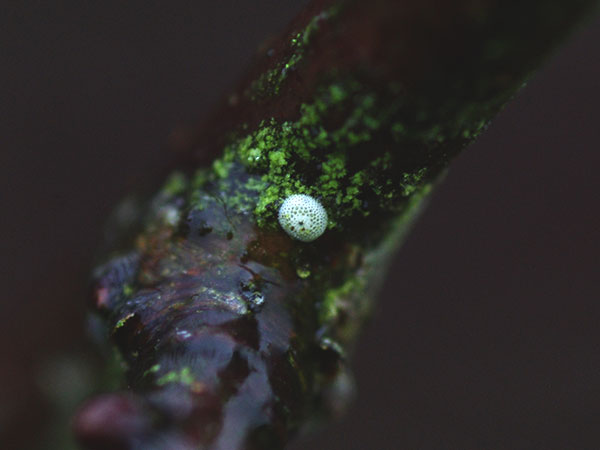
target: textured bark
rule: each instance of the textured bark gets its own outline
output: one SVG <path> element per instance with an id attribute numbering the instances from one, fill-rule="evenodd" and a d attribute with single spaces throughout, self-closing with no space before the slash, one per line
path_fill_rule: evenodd
<path id="1" fill-rule="evenodd" d="M 296 432 L 319 419 L 342 413 L 352 387 L 347 358 L 389 260 L 427 196 L 453 156 L 474 140 L 547 54 L 596 2 L 585 0 L 501 2 L 497 1 L 315 1 L 293 22 L 283 36 L 265 45 L 246 77 L 196 135 L 183 161 L 144 202 L 130 198 L 117 209 L 109 232 L 108 255 L 94 274 L 92 326 L 99 341 L 114 345 L 124 371 L 123 391 L 92 398 L 75 417 L 75 432 L 85 449 L 281 449 Z M 284 198 L 295 193 L 309 194 L 320 201 L 329 215 L 328 231 L 311 244 L 291 239 L 279 226 L 276 213 Z"/>

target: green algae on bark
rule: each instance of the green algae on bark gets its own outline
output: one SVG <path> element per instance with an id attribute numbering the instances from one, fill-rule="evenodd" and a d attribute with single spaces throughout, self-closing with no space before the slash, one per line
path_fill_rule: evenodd
<path id="1" fill-rule="evenodd" d="M 540 59 L 594 2 L 581 0 L 508 3 L 459 1 L 455 2 L 374 0 L 370 2 L 315 0 L 273 46 L 266 48 L 240 86 L 201 128 L 188 162 L 169 175 L 153 195 L 127 218 L 124 236 L 94 273 L 93 314 L 102 338 L 117 347 L 124 371 L 124 391 L 94 398 L 76 415 L 75 432 L 85 449 L 279 449 L 316 418 L 340 414 L 349 392 L 348 358 L 391 257 L 452 157 L 472 141 L 520 86 Z M 278 225 L 277 212 L 285 197 L 303 193 L 318 199 L 329 215 L 328 229 L 315 242 L 294 241 Z"/>

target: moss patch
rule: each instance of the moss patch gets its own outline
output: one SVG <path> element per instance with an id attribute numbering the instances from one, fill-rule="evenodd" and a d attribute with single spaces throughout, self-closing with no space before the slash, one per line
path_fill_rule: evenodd
<path id="1" fill-rule="evenodd" d="M 407 197 L 418 188 L 427 174 L 426 168 L 420 167 L 413 171 L 400 174 L 400 181 L 392 163 L 395 149 L 381 150 L 365 156 L 361 144 L 372 141 L 376 133 L 399 133 L 399 124 L 392 125 L 391 121 L 400 106 L 399 102 L 377 101 L 378 97 L 386 99 L 391 97 L 364 90 L 359 82 L 351 80 L 329 84 L 319 89 L 312 104 L 301 104 L 299 117 L 293 121 L 265 120 L 251 133 L 233 135 L 221 158 L 212 163 L 217 179 L 226 180 L 234 164 L 240 164 L 252 175 L 243 186 L 237 186 L 240 192 L 254 191 L 246 197 L 239 199 L 233 206 L 243 209 L 253 209 L 259 226 L 275 225 L 277 209 L 285 198 L 293 194 L 308 194 L 320 200 L 326 208 L 330 217 L 329 228 L 340 227 L 344 219 L 355 214 L 366 216 L 378 208 L 392 210 L 402 197 Z M 330 125 L 332 118 L 339 119 Z"/>
<path id="2" fill-rule="evenodd" d="M 177 383 L 185 385 L 190 386 L 196 381 L 193 375 L 192 369 L 188 367 L 184 367 L 179 371 L 171 371 L 160 377 L 155 383 L 159 386 L 163 386 L 170 383 Z"/>

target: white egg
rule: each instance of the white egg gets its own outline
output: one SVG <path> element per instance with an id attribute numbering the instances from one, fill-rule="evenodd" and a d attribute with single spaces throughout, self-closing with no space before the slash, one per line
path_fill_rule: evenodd
<path id="1" fill-rule="evenodd" d="M 285 232 L 293 238 L 305 242 L 309 242 L 313 241 L 322 235 L 327 227 L 328 219 L 327 213 L 319 201 L 310 196 L 301 194 L 288 196 L 279 209 L 278 220 Z"/>

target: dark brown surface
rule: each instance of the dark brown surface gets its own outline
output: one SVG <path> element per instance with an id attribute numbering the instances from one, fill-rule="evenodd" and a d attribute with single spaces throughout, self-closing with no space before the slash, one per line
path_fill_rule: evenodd
<path id="1" fill-rule="evenodd" d="M 574 37 L 493 124 L 489 131 L 455 163 L 446 181 L 399 256 L 376 317 L 359 346 L 356 363 L 360 395 L 348 419 L 305 447 L 333 449 L 444 448 L 596 448 L 600 442 L 593 413 L 600 405 L 599 321 L 597 271 L 599 258 L 597 196 L 600 180 L 594 170 L 600 161 L 597 105 L 600 98 L 600 21 Z M 193 122 L 233 81 L 267 31 L 282 28 L 299 4 L 268 1 L 252 7 L 245 3 L 187 7 L 184 12 L 167 5 L 109 9 L 106 5 L 57 7 L 29 5 L 5 15 L 8 26 L 2 26 L 2 68 L 2 124 L 2 267 L 4 297 L 0 305 L 1 323 L 4 332 L 0 426 L 16 435 L 16 423 L 5 418 L 13 411 L 37 411 L 27 374 L 51 353 L 78 346 L 88 264 L 101 235 L 101 223 L 120 195 L 161 164 L 167 134 L 181 121 Z M 31 428 L 31 418 L 22 427 Z"/>

